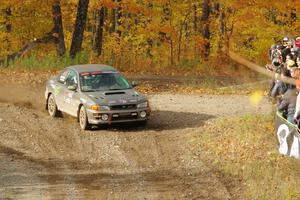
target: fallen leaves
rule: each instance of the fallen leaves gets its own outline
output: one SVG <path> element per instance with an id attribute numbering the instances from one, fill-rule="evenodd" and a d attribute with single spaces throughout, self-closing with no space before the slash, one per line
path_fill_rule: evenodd
<path id="1" fill-rule="evenodd" d="M 207 160 L 213 171 L 217 171 L 222 174 L 223 182 L 240 179 L 241 183 L 237 180 L 237 185 L 243 185 L 243 192 L 247 195 L 241 199 L 247 198 L 252 199 L 290 199 L 291 195 L 294 199 L 299 199 L 300 195 L 297 191 L 297 187 L 300 183 L 299 176 L 300 174 L 299 161 L 279 155 L 277 151 L 277 143 L 273 125 L 273 116 L 269 115 L 256 115 L 254 116 L 249 116 L 223 119 L 217 120 L 207 125 L 202 132 L 203 134 L 199 135 L 198 139 L 191 140 L 192 151 L 197 152 L 201 149 L 201 153 L 194 155 L 199 155 L 203 160 Z M 286 184 L 281 184 L 283 180 Z M 275 193 L 277 196 L 273 197 Z"/>

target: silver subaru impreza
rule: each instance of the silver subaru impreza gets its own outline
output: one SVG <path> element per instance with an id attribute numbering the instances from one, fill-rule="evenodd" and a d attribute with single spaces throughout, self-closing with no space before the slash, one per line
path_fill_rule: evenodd
<path id="1" fill-rule="evenodd" d="M 58 117 L 62 111 L 77 118 L 81 128 L 84 130 L 90 129 L 92 125 L 109 124 L 117 122 L 132 122 L 137 121 L 144 124 L 149 120 L 151 110 L 147 98 L 140 93 L 134 90 L 135 82 L 131 84 L 114 68 L 106 65 L 91 64 L 81 65 L 71 66 L 63 70 L 58 76 L 54 77 L 47 82 L 45 94 L 46 102 L 46 107 L 51 117 Z"/>

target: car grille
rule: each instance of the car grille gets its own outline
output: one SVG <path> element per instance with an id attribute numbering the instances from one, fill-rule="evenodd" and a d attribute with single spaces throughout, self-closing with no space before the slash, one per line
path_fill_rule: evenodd
<path id="1" fill-rule="evenodd" d="M 117 105 L 111 106 L 111 110 L 127 110 L 136 109 L 137 108 L 136 104 L 131 104 L 127 105 Z"/>
<path id="2" fill-rule="evenodd" d="M 127 120 L 131 120 L 138 119 L 138 118 L 137 114 L 136 116 L 128 115 L 120 115 L 117 117 L 113 117 L 112 120 L 113 121 Z"/>

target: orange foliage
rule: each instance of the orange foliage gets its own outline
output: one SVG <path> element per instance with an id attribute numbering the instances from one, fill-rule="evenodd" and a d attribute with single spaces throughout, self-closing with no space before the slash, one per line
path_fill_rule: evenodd
<path id="1" fill-rule="evenodd" d="M 85 31 L 84 50 L 89 53 L 91 61 L 97 60 L 122 66 L 131 65 L 145 61 L 165 66 L 170 64 L 181 65 L 183 61 L 201 60 L 206 42 L 202 37 L 200 20 L 202 12 L 201 1 L 191 0 L 184 0 L 180 1 L 168 0 L 90 0 L 87 26 Z M 219 51 L 218 46 L 221 41 L 231 49 L 254 59 L 263 60 L 268 48 L 276 39 L 281 38 L 286 34 L 300 36 L 300 2 L 292 0 L 270 2 L 263 0 L 215 0 L 211 5 L 218 3 L 225 12 L 224 23 L 225 32 L 221 39 L 219 31 L 220 25 L 218 11 L 213 7 L 210 21 L 210 29 L 211 57 L 217 55 Z M 0 43 L 0 58 L 18 50 L 25 44 L 51 30 L 53 26 L 52 17 L 52 3 L 57 0 L 42 1 L 38 0 L 1 0 L 0 10 L 11 8 L 12 16 L 7 17 L 4 12 L 0 12 L 0 24 L 11 24 L 12 30 L 9 32 L 0 25 L 0 41 L 6 41 Z M 70 48 L 78 0 L 61 0 L 66 47 Z M 96 19 L 94 15 L 96 10 L 100 9 L 103 5 L 106 9 L 103 36 L 103 54 L 97 58 L 92 52 L 91 45 L 95 32 Z M 41 47 L 42 51 L 35 51 L 41 55 L 54 54 L 56 49 L 52 46 L 48 48 Z M 113 15 L 117 7 L 120 12 L 117 21 Z M 297 17 L 294 21 L 291 17 L 291 13 L 295 9 Z M 117 31 L 112 30 L 115 22 Z"/>

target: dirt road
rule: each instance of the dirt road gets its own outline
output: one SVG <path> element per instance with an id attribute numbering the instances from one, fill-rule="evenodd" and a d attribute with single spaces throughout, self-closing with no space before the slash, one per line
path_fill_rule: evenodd
<path id="1" fill-rule="evenodd" d="M 218 117 L 271 112 L 271 107 L 265 99 L 257 106 L 251 106 L 248 96 L 203 96 L 162 94 L 150 95 L 151 103 L 154 111 L 151 119 L 146 128 L 129 125 L 124 127 L 119 125 L 97 128 L 91 131 L 81 131 L 75 119 L 67 116 L 57 119 L 51 119 L 43 109 L 43 99 L 41 89 L 1 85 L 0 91 L 0 199 L 159 199 L 231 199 L 231 195 L 228 190 L 203 162 L 193 155 L 189 147 L 189 141 L 199 134 L 203 134 L 201 127 L 208 122 L 212 122 Z"/>

